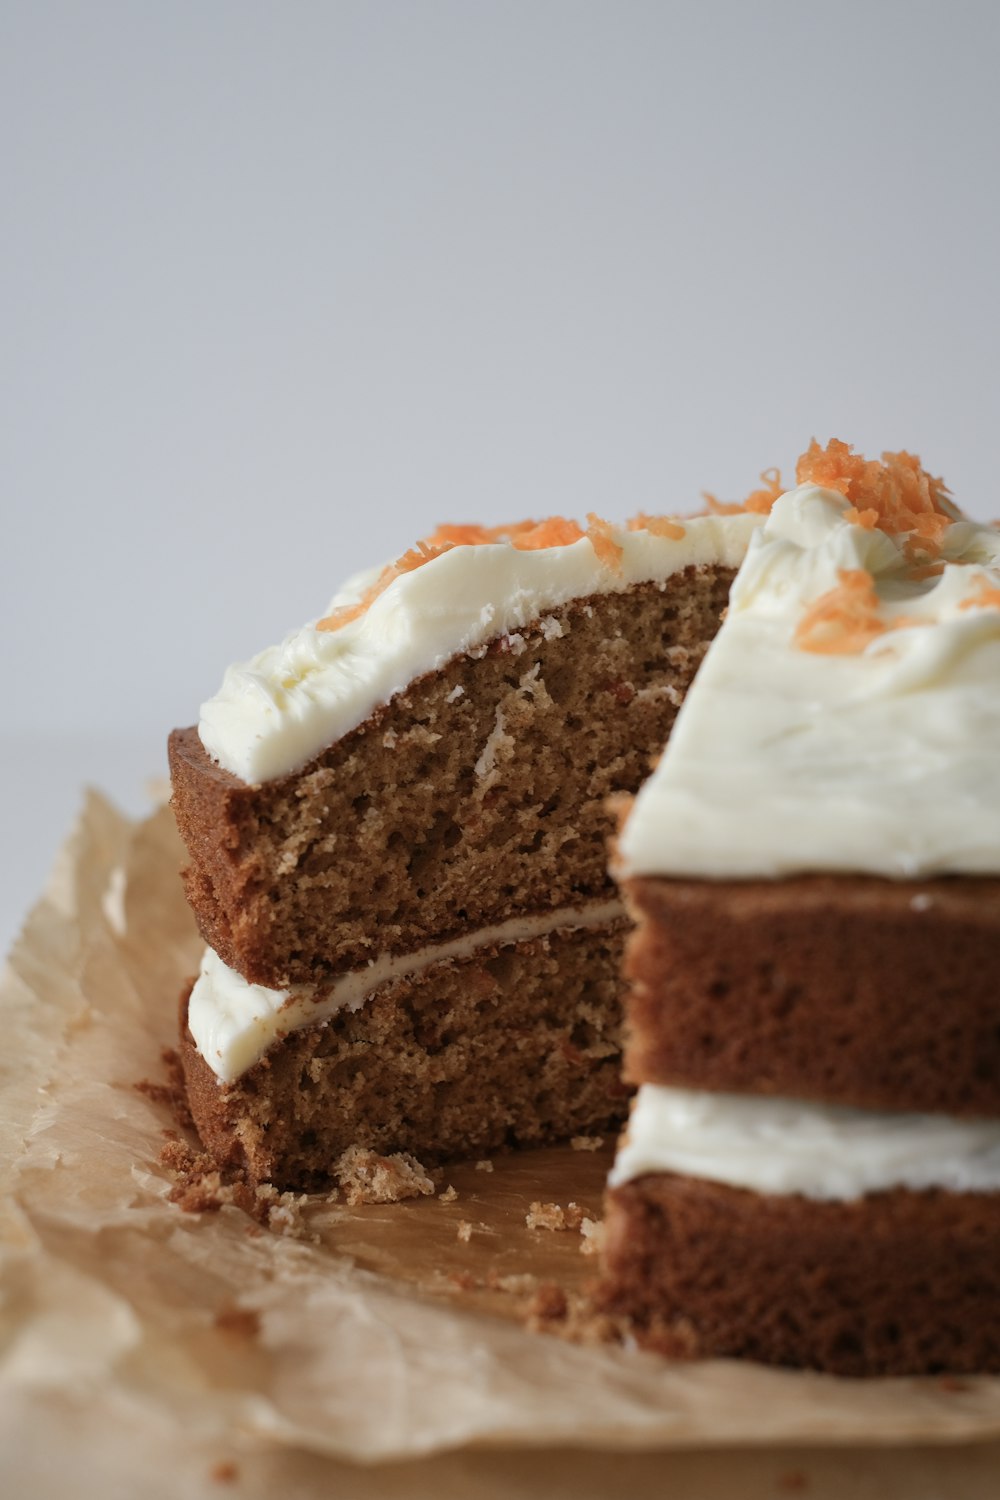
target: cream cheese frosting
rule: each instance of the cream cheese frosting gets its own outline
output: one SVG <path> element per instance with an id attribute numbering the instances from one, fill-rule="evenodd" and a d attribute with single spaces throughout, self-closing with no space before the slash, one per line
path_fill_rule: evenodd
<path id="1" fill-rule="evenodd" d="M 949 873 L 1000 873 L 1000 608 L 981 606 L 1000 585 L 1000 533 L 968 519 L 953 521 L 942 534 L 940 572 L 922 578 L 909 560 L 905 539 L 854 523 L 842 494 L 802 484 L 780 496 L 750 545 L 732 590 L 729 610 L 686 698 L 656 772 L 640 791 L 619 842 L 619 873 L 706 878 L 780 877 L 808 871 L 855 872 L 902 878 Z M 877 632 L 861 650 L 840 653 L 803 649 L 802 634 L 812 607 L 857 569 L 871 575 Z"/>
<path id="2" fill-rule="evenodd" d="M 275 1040 L 287 1033 L 328 1020 L 340 1011 L 357 1011 L 378 988 L 393 981 L 417 975 L 435 963 L 464 958 L 483 948 L 506 945 L 553 934 L 558 931 L 605 926 L 621 919 L 625 913 L 621 901 L 613 899 L 519 917 L 402 955 L 384 955 L 324 986 L 297 986 L 283 991 L 252 984 L 225 964 L 212 948 L 206 948 L 189 1000 L 187 1024 L 200 1054 L 222 1083 L 232 1083 L 259 1060 Z"/>
<path id="3" fill-rule="evenodd" d="M 589 536 L 564 546 L 522 551 L 509 542 L 456 546 L 393 580 L 362 614 L 333 631 L 306 625 L 245 663 L 229 667 L 219 692 L 202 706 L 198 733 L 208 754 L 226 770 L 252 785 L 292 772 L 354 728 L 419 676 L 438 669 L 453 656 L 481 648 L 495 637 L 527 627 L 573 599 L 621 591 L 641 582 L 663 581 L 690 565 L 739 566 L 760 515 L 739 514 L 685 519 L 679 538 L 613 528 L 610 535 L 621 552 L 619 569 L 600 559 Z M 373 573 L 353 578 L 330 607 L 356 602 Z"/>
<path id="4" fill-rule="evenodd" d="M 845 1201 L 900 1187 L 916 1191 L 937 1188 L 960 1192 L 1000 1191 L 1000 1120 L 956 1119 L 930 1114 L 877 1112 L 776 1098 L 739 1096 L 646 1084 L 640 1088 L 609 1181 L 615 1187 L 648 1173 L 670 1172 L 766 1194 L 798 1194 L 814 1199 Z"/>

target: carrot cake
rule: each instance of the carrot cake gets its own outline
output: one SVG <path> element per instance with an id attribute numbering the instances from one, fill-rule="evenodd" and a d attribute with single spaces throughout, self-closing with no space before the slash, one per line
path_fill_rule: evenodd
<path id="1" fill-rule="evenodd" d="M 639 790 L 715 630 L 764 505 L 677 522 L 643 516 L 621 529 L 592 516 L 586 529 L 563 519 L 501 527 L 447 526 L 383 570 L 354 581 L 319 619 L 229 672 L 195 727 L 173 733 L 170 744 L 174 810 L 188 852 L 187 893 L 208 948 L 182 1010 L 182 1053 L 192 1113 L 207 1149 L 227 1168 L 286 1189 L 321 1186 L 341 1152 L 354 1145 L 433 1158 L 593 1132 L 622 1119 L 627 1093 L 620 1078 L 621 958 L 626 917 L 607 868 L 608 798 Z"/>
<path id="2" fill-rule="evenodd" d="M 797 487 L 779 496 L 738 572 L 726 618 L 701 667 L 656 770 L 636 798 L 619 837 L 616 872 L 636 927 L 629 941 L 625 1077 L 639 1089 L 610 1180 L 602 1302 L 630 1319 L 641 1344 L 671 1354 L 738 1356 L 853 1375 L 1000 1370 L 1000 556 L 998 531 L 960 516 L 943 487 L 905 453 L 869 464 L 836 442 L 801 459 Z"/>

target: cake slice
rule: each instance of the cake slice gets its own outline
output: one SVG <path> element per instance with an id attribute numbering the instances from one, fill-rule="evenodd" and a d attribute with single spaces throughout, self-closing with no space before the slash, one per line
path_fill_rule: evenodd
<path id="1" fill-rule="evenodd" d="M 853 1375 L 1000 1370 L 1000 534 L 960 517 L 943 490 L 906 454 L 869 465 L 836 442 L 800 460 L 798 487 L 777 498 L 736 579 L 726 620 L 708 653 L 657 769 L 634 802 L 618 843 L 618 873 L 636 928 L 629 942 L 625 1076 L 639 1091 L 610 1181 L 602 1303 L 630 1320 L 640 1343 L 669 1354 L 738 1356 Z"/>
<path id="2" fill-rule="evenodd" d="M 186 891 L 210 952 L 182 1008 L 182 1054 L 193 1116 L 207 1148 L 230 1170 L 283 1187 L 319 1187 L 348 1146 L 412 1151 L 425 1160 L 604 1129 L 621 1118 L 627 1093 L 620 1080 L 622 905 L 605 866 L 610 797 L 639 790 L 719 622 L 733 577 L 760 515 L 745 512 L 683 521 L 643 518 L 621 530 L 591 517 L 588 531 L 562 520 L 504 528 L 448 527 L 337 598 L 327 615 L 242 666 L 231 668 L 197 727 L 173 733 L 170 746 L 174 810 L 190 857 Z"/>

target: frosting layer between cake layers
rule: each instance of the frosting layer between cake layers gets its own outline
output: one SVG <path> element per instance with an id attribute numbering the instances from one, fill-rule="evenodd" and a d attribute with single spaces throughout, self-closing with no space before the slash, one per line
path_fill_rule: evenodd
<path id="1" fill-rule="evenodd" d="M 527 941 L 565 930 L 601 927 L 620 920 L 625 913 L 621 901 L 613 899 L 519 917 L 402 955 L 386 954 L 322 987 L 299 986 L 281 991 L 250 983 L 207 948 L 188 1002 L 188 1026 L 199 1052 L 222 1083 L 231 1083 L 255 1064 L 280 1035 L 328 1020 L 340 1011 L 357 1011 L 376 990 L 392 981 L 416 976 L 437 963 L 468 958 L 480 950 Z"/>
<path id="2" fill-rule="evenodd" d="M 609 1181 L 615 1187 L 649 1173 L 676 1173 L 766 1194 L 799 1194 L 812 1199 L 847 1200 L 900 1187 L 916 1191 L 932 1188 L 963 1192 L 1000 1191 L 1000 1120 L 956 1120 L 941 1115 L 871 1111 L 776 1098 L 743 1096 L 645 1084 L 639 1090 Z"/>
<path id="3" fill-rule="evenodd" d="M 623 591 L 639 583 L 664 581 L 691 565 L 738 566 L 761 516 L 744 514 L 685 519 L 680 537 L 611 528 L 610 536 L 619 559 L 616 567 L 599 557 L 589 537 L 561 546 L 524 551 L 508 542 L 456 546 L 397 578 L 356 618 L 333 630 L 307 625 L 245 663 L 228 667 L 220 691 L 202 706 L 198 732 L 206 751 L 225 769 L 251 785 L 290 773 L 366 720 L 372 712 L 425 673 L 435 671 L 454 655 L 477 650 L 496 637 L 520 630 L 574 599 Z M 372 574 L 354 580 L 335 597 L 330 609 L 357 602 Z"/>
<path id="4" fill-rule="evenodd" d="M 677 718 L 659 766 L 638 796 L 619 843 L 619 873 L 730 879 L 785 876 L 808 871 L 863 873 L 903 879 L 945 873 L 994 874 L 1000 871 L 1000 692 L 1000 533 L 965 519 L 948 525 L 941 538 L 940 569 L 914 567 L 903 538 L 847 520 L 848 500 L 835 492 L 804 484 L 778 498 L 763 528 L 753 537 L 731 592 L 730 608 Z M 870 575 L 862 647 L 802 640 L 816 605 Z"/>

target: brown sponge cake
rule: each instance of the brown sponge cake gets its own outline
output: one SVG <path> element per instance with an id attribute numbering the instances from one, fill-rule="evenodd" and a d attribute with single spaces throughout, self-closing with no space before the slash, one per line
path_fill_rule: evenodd
<path id="1" fill-rule="evenodd" d="M 673 1357 L 743 1357 L 777 1365 L 812 1366 L 844 1376 L 1000 1371 L 1000 1194 L 890 1191 L 847 1202 L 819 1202 L 792 1195 L 765 1195 L 674 1174 L 655 1174 L 610 1190 L 606 1210 L 604 1307 L 629 1317 L 644 1346 Z"/>
<path id="2" fill-rule="evenodd" d="M 872 877 L 813 875 L 778 881 L 698 881 L 643 876 L 627 882 L 629 904 L 638 924 L 626 958 L 630 988 L 625 1071 L 629 1081 L 805 1098 L 869 1108 L 1000 1116 L 1000 879 L 955 877 L 898 882 Z"/>

